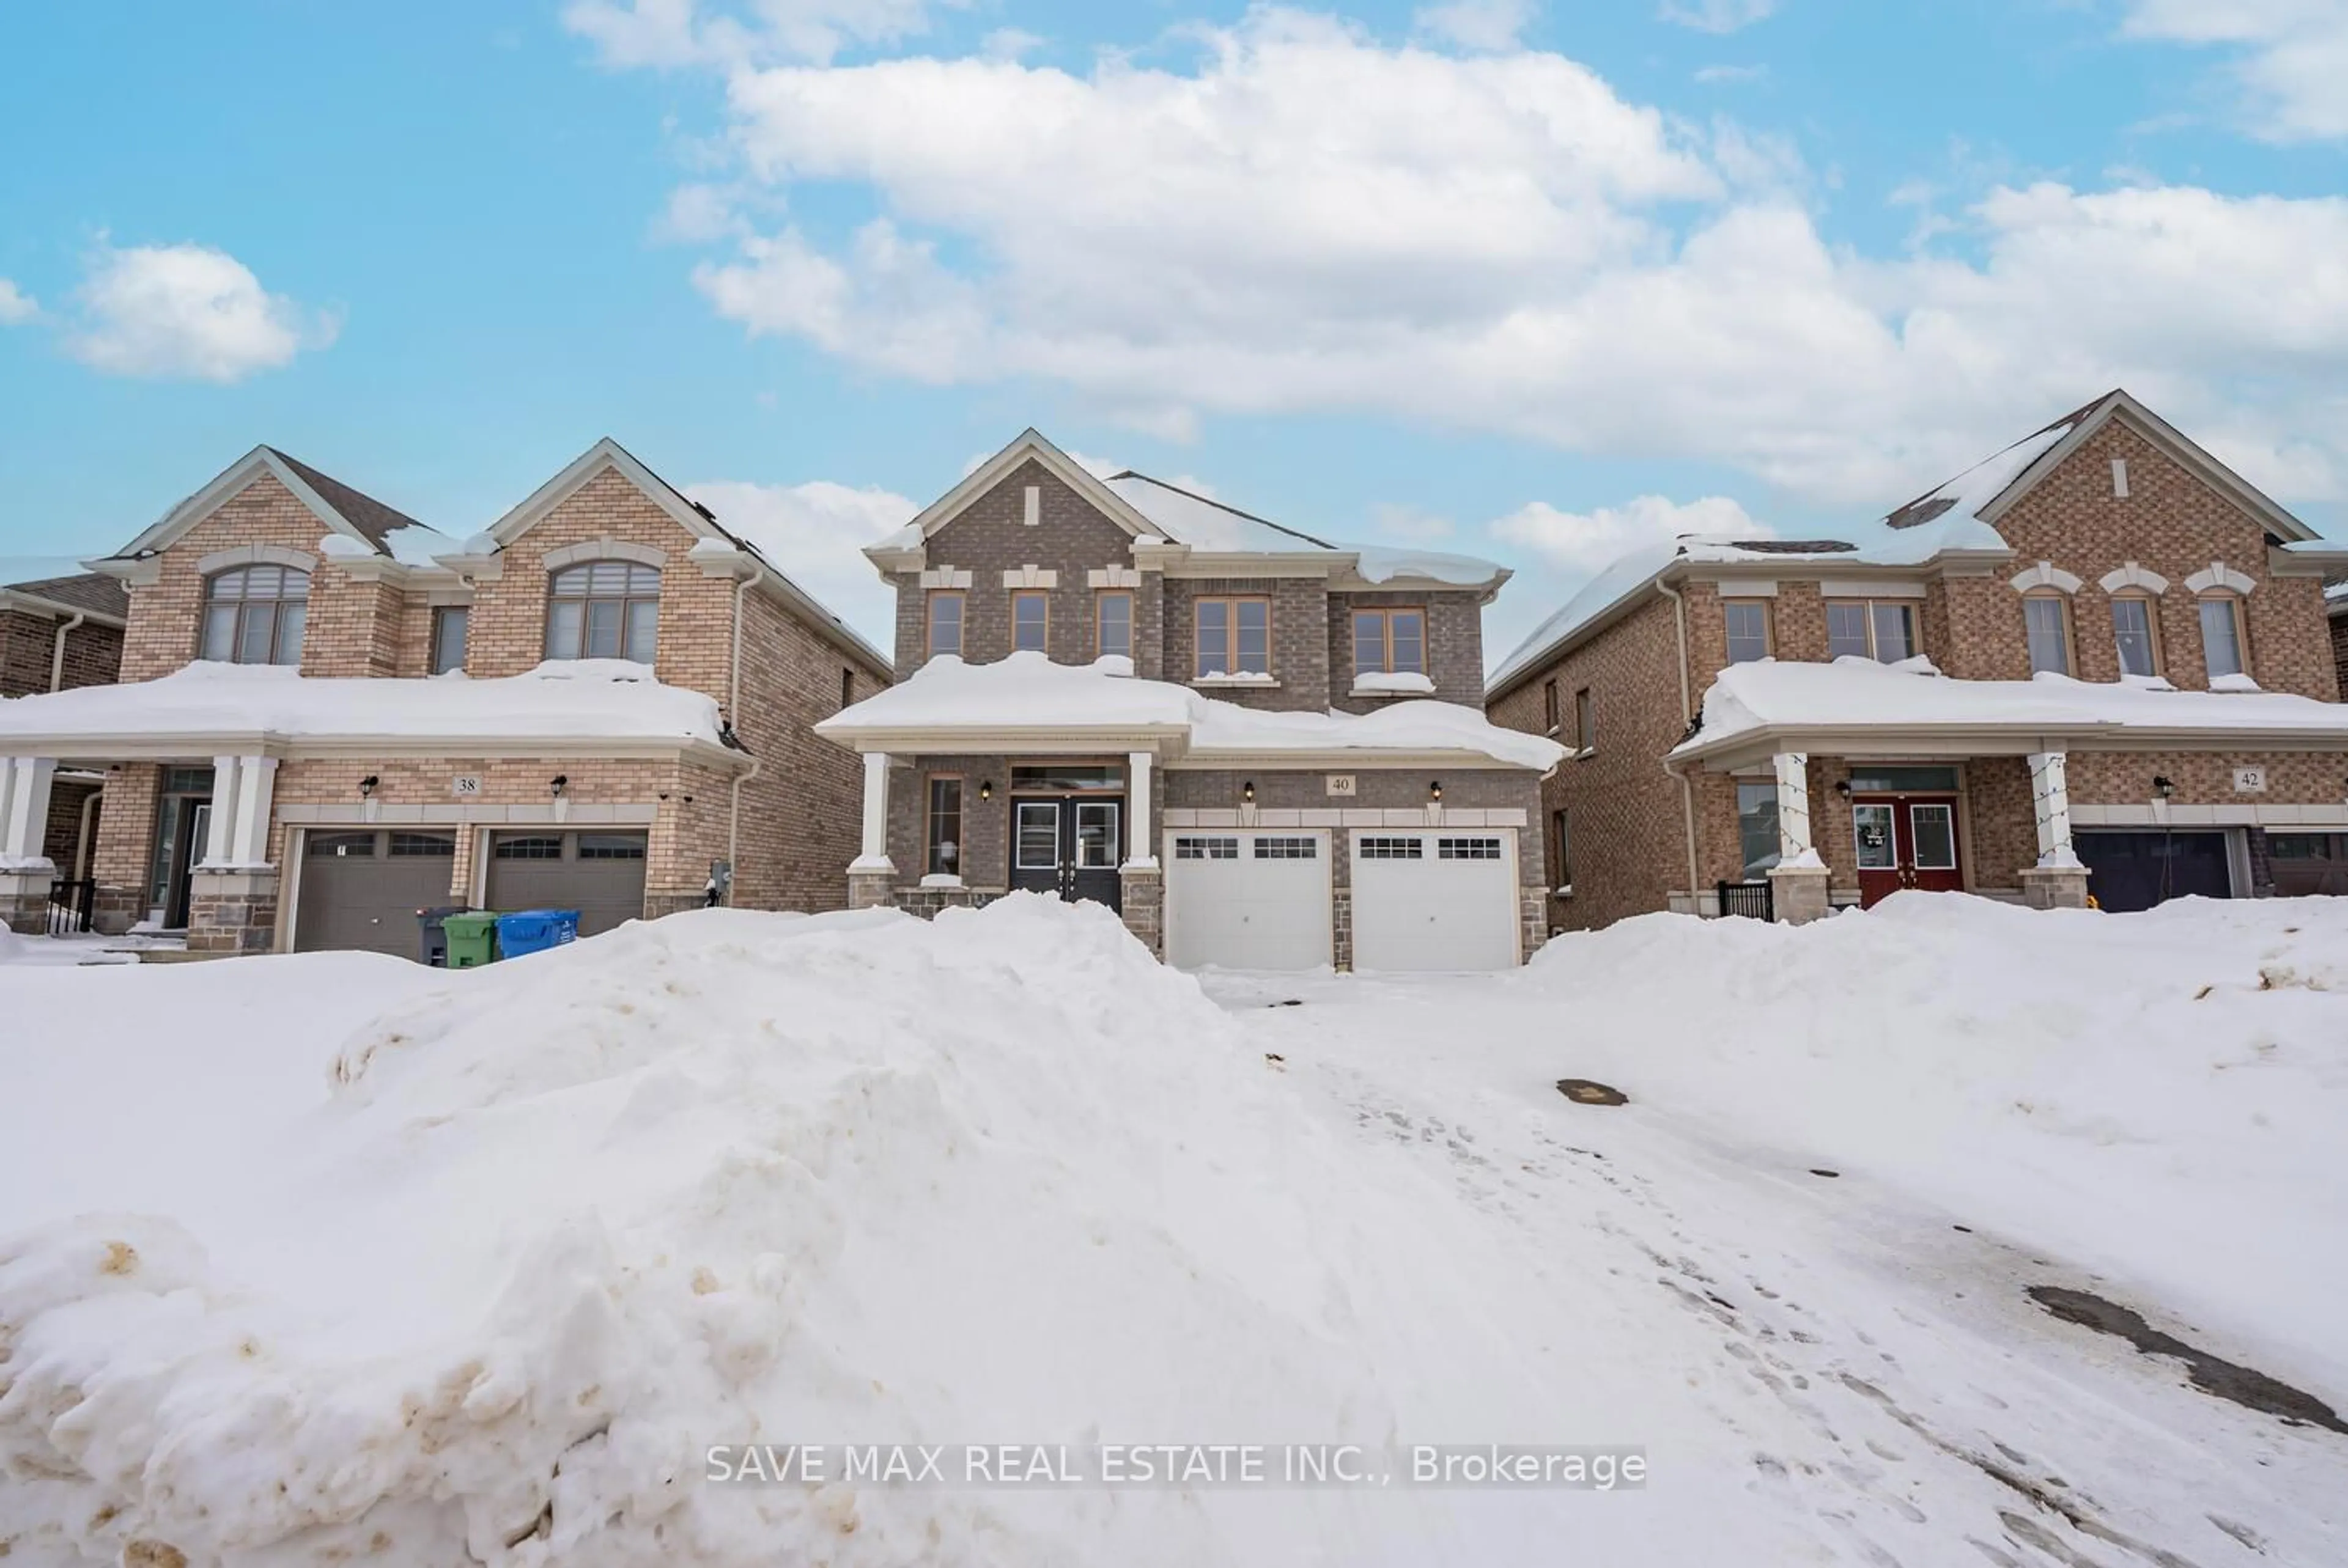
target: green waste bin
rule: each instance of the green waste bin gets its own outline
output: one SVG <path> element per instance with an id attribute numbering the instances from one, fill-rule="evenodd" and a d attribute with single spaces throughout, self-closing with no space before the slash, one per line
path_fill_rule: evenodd
<path id="1" fill-rule="evenodd" d="M 447 941 L 448 967 L 451 968 L 479 967 L 492 962 L 496 957 L 495 936 L 497 917 L 494 913 L 475 911 L 451 914 L 443 918 L 442 927 Z"/>

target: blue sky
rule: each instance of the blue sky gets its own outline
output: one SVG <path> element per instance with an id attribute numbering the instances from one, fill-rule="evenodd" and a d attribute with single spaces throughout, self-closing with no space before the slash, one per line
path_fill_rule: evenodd
<path id="1" fill-rule="evenodd" d="M 2348 66 L 2348 6 L 2336 0 L 1509 0 L 1272 9 L 1170 0 L 1113 5 L 994 0 L 593 0 L 495 6 L 416 2 L 398 7 L 246 5 L 47 7 L 16 21 L 18 72 L 1 107 L 0 568 L 114 548 L 257 441 L 269 441 L 458 536 L 480 527 L 604 433 L 762 533 L 814 589 L 870 623 L 879 601 L 854 550 L 1031 422 L 1087 460 L 1144 467 L 1316 532 L 1492 554 L 1520 569 L 1490 625 L 1496 653 L 1612 552 L 1681 528 L 1849 530 L 2112 384 L 2126 384 L 2324 530 L 2348 535 L 2348 112 L 2330 86 Z"/>

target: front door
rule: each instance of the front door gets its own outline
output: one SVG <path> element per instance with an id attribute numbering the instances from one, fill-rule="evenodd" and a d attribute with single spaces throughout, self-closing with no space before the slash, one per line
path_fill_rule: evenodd
<path id="1" fill-rule="evenodd" d="M 1092 900 L 1117 911 L 1121 906 L 1120 866 L 1123 856 L 1123 798 L 1088 795 L 1054 798 L 1022 797 L 1012 802 L 1013 848 L 1012 887 L 1053 895 L 1066 901 Z"/>
<path id="2" fill-rule="evenodd" d="M 1899 795 L 1855 800 L 1851 807 L 1862 907 L 1871 906 L 1891 893 L 1909 888 L 1960 892 L 1963 886 L 1958 845 L 1957 806 L 1955 797 Z"/>

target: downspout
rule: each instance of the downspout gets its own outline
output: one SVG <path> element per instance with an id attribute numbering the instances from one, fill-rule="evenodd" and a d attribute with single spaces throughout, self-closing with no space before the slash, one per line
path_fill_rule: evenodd
<path id="1" fill-rule="evenodd" d="M 737 583 L 734 610 L 728 706 L 726 714 L 727 723 L 739 731 L 743 627 L 747 590 L 763 581 L 767 574 L 766 565 L 760 561 L 753 574 Z M 754 753 L 748 769 L 737 774 L 732 782 L 727 854 L 728 883 L 726 897 L 729 907 L 733 901 L 735 882 L 738 877 L 738 837 L 742 787 L 759 774 L 763 760 Z"/>
<path id="2" fill-rule="evenodd" d="M 77 882 L 87 878 L 91 844 L 93 816 L 102 798 L 102 787 L 98 790 L 94 790 L 85 797 L 81 808 L 75 859 L 74 880 Z"/>
<path id="3" fill-rule="evenodd" d="M 67 637 L 70 633 L 83 625 L 87 619 L 87 612 L 77 612 L 55 633 L 51 676 L 50 693 L 61 692 Z"/>
<path id="4" fill-rule="evenodd" d="M 1682 795 L 1686 867 L 1691 901 L 1700 903 L 1698 859 L 1693 786 L 1691 780 L 1672 764 L 1667 753 L 1662 763 L 1664 771 L 1679 784 Z M 1655 588 L 1673 604 L 1675 643 L 1683 729 L 1693 717 L 1684 597 L 1659 578 Z"/>

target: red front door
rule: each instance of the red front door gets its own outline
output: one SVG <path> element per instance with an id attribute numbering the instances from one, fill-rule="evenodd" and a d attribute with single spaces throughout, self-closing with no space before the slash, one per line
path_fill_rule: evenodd
<path id="1" fill-rule="evenodd" d="M 1957 802 L 1954 796 L 1897 795 L 1858 798 L 1851 804 L 1858 871 L 1863 908 L 1904 887 L 1958 892 L 1963 886 L 1958 846 Z"/>

